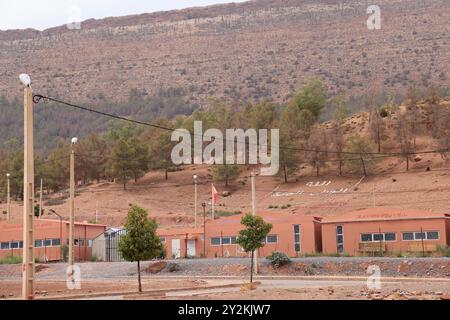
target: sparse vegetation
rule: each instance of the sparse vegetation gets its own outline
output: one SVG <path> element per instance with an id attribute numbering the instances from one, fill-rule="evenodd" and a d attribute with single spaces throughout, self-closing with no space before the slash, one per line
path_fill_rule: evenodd
<path id="1" fill-rule="evenodd" d="M 271 255 L 266 258 L 274 268 L 278 268 L 283 266 L 289 264 L 291 261 L 287 255 L 285 253 L 281 252 L 273 252 Z"/>
<path id="2" fill-rule="evenodd" d="M 5 264 L 21 264 L 22 262 L 22 258 L 17 256 L 8 256 L 0 260 L 0 265 Z"/>

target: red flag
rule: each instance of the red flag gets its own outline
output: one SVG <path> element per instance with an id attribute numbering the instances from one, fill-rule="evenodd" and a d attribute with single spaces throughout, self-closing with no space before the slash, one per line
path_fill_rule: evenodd
<path id="1" fill-rule="evenodd" d="M 218 193 L 216 189 L 212 183 L 212 201 L 213 205 L 216 205 L 217 203 Z"/>

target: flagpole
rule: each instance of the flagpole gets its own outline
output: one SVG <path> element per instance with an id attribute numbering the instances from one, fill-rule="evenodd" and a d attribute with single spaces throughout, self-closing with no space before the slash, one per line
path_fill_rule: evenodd
<path id="1" fill-rule="evenodd" d="M 211 192 L 211 196 L 212 194 L 211 201 L 211 209 L 212 221 L 214 221 L 215 217 L 214 205 L 215 199 L 214 190 L 214 186 L 212 183 Z"/>
<path id="2" fill-rule="evenodd" d="M 212 184 L 211 187 L 211 195 L 212 193 L 211 202 L 211 207 L 212 219 L 214 222 L 215 216 L 215 204 L 217 200 L 217 191 L 214 186 L 214 184 Z"/>

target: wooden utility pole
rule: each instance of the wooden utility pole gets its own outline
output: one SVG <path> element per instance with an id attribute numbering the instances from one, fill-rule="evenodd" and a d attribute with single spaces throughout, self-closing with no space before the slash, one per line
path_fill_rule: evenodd
<path id="1" fill-rule="evenodd" d="M 72 144 L 70 158 L 70 206 L 69 241 L 69 266 L 73 274 L 74 256 L 74 205 L 75 189 L 75 185 L 74 162 L 74 155 L 73 142 Z"/>
<path id="2" fill-rule="evenodd" d="M 34 253 L 34 227 L 33 223 L 34 215 L 34 159 L 33 114 L 33 95 L 31 87 L 28 85 L 24 90 L 24 189 L 23 234 L 23 253 L 22 276 L 22 298 L 26 300 L 30 300 L 34 298 L 34 274 L 35 270 Z"/>
<path id="3" fill-rule="evenodd" d="M 256 172 L 252 171 L 251 176 L 251 182 L 252 206 L 252 215 L 255 216 L 256 216 L 256 194 L 255 177 L 255 173 Z M 255 249 L 254 254 L 252 254 L 252 262 L 254 266 L 254 271 L 256 275 L 258 272 L 258 253 Z"/>
<path id="4" fill-rule="evenodd" d="M 194 175 L 194 185 L 195 183 L 194 190 L 194 209 L 194 228 L 197 228 L 197 183 L 198 185 L 197 179 L 197 175 Z"/>
<path id="5" fill-rule="evenodd" d="M 42 216 L 42 200 L 43 184 L 43 180 L 41 177 L 40 182 L 40 191 L 39 208 L 39 220 Z"/>
<path id="6" fill-rule="evenodd" d="M 11 218 L 11 210 L 10 193 L 10 175 L 11 174 L 7 173 L 7 207 L 7 220 L 8 222 Z"/>

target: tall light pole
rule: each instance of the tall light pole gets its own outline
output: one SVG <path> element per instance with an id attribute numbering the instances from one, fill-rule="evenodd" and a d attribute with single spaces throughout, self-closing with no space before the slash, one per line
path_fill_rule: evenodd
<path id="1" fill-rule="evenodd" d="M 39 220 L 42 216 L 43 211 L 42 206 L 42 201 L 43 197 L 42 199 L 43 187 L 43 180 L 41 177 L 40 182 L 40 189 L 39 206 Z"/>
<path id="2" fill-rule="evenodd" d="M 205 259 L 206 257 L 206 203 L 204 202 L 202 203 L 203 211 L 203 221 L 204 219 L 203 228 L 203 255 Z"/>
<path id="3" fill-rule="evenodd" d="M 33 224 L 34 214 L 34 148 L 33 125 L 33 94 L 31 86 L 31 80 L 29 76 L 25 74 L 21 74 L 19 78 L 25 86 L 24 93 L 24 188 L 24 194 L 23 198 L 24 202 L 23 221 L 23 253 L 22 276 L 22 299 L 30 300 L 34 298 L 34 274 L 35 270 L 34 253 L 34 228 Z"/>
<path id="4" fill-rule="evenodd" d="M 194 198 L 194 227 L 197 228 L 197 191 L 198 177 L 199 176 L 195 175 L 192 177 L 194 178 L 194 182 L 195 186 L 194 187 L 195 191 L 193 192 L 195 193 Z"/>
<path id="5" fill-rule="evenodd" d="M 256 216 L 256 196 L 255 177 L 255 173 L 256 172 L 252 171 L 251 176 L 251 184 L 252 204 L 252 215 L 255 216 Z M 256 275 L 258 272 L 258 253 L 255 249 L 254 256 L 254 269 Z"/>
<path id="6" fill-rule="evenodd" d="M 78 140 L 75 136 L 71 141 L 70 165 L 70 211 L 69 234 L 69 273 L 73 274 L 74 256 L 74 208 L 75 186 L 75 161 L 74 146 Z"/>
<path id="7" fill-rule="evenodd" d="M 9 221 L 11 217 L 10 198 L 10 174 L 8 173 L 6 174 L 7 180 L 7 220 Z"/>

